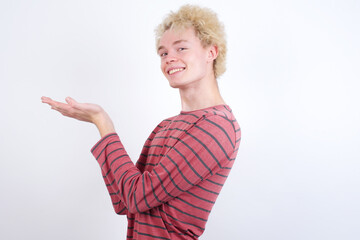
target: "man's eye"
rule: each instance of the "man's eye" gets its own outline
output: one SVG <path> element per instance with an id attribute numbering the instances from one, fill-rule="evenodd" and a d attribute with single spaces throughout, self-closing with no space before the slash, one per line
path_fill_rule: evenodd
<path id="1" fill-rule="evenodd" d="M 165 53 L 161 53 L 160 56 L 161 57 L 165 57 L 167 55 L 166 51 Z"/>
<path id="2" fill-rule="evenodd" d="M 186 48 L 180 48 L 177 50 L 181 51 L 186 50 Z"/>

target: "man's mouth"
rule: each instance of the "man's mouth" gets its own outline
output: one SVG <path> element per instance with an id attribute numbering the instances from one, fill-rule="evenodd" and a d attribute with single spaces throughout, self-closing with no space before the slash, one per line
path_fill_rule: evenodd
<path id="1" fill-rule="evenodd" d="M 170 75 L 171 75 L 178 72 L 185 70 L 185 68 L 175 68 L 168 71 L 169 76 Z"/>

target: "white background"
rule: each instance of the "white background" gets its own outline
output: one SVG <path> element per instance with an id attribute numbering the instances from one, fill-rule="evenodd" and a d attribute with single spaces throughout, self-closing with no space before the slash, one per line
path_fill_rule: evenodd
<path id="1" fill-rule="evenodd" d="M 226 74 L 219 79 L 221 91 L 226 101 L 232 108 L 242 128 L 242 140 L 237 160 L 208 221 L 206 231 L 201 239 L 211 240 L 228 239 L 259 240 L 360 239 L 360 195 L 359 105 L 360 71 L 360 3 L 356 0 L 252 1 L 209 0 L 205 1 L 187 1 L 212 8 L 225 24 L 229 49 Z M 38 0 L 0 0 L 0 151 L 1 155 L 0 178 L 0 239 L 88 239 L 126 239 L 126 218 L 114 213 L 98 166 L 89 149 L 100 139 L 96 127 L 63 117 L 39 101 L 42 94 L 62 101 L 68 95 L 79 101 L 99 103 L 108 111 L 132 159 L 136 161 L 145 140 L 158 122 L 167 117 L 178 114 L 181 109 L 177 90 L 171 89 L 159 68 L 160 61 L 155 51 L 154 28 L 170 10 L 175 10 L 186 1 L 134 1 L 64 0 L 60 1 Z"/>

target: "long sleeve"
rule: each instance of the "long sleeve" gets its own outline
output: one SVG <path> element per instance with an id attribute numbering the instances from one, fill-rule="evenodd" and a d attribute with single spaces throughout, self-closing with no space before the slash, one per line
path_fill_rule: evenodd
<path id="1" fill-rule="evenodd" d="M 125 150 L 117 134 L 113 133 L 102 138 L 91 150 L 101 168 L 105 183 L 111 196 L 115 211 L 119 214 L 126 214 L 126 210 L 132 213 L 144 212 L 167 202 L 172 199 L 177 197 L 188 190 L 223 169 L 230 169 L 235 158 L 239 140 L 236 133 L 239 129 L 234 128 L 234 122 L 223 116 L 215 115 L 198 117 L 195 123 L 190 125 L 189 129 L 175 129 L 170 127 L 163 129 L 145 143 L 144 149 L 154 149 L 158 148 L 164 154 L 147 154 L 157 158 L 150 171 L 141 171 L 133 164 Z M 151 164 L 153 163 L 145 162 L 139 160 L 138 164 Z M 214 186 L 223 184 L 214 182 Z M 161 144 L 165 139 L 167 144 Z"/>
<path id="2" fill-rule="evenodd" d="M 119 196 L 119 192 L 115 186 L 114 184 L 115 179 L 111 182 L 109 182 L 109 178 L 107 174 L 106 173 L 102 171 L 102 173 L 104 180 L 105 183 L 112 201 L 114 210 L 118 215 L 125 215 L 128 213 L 127 209 L 121 200 L 121 199 Z"/>

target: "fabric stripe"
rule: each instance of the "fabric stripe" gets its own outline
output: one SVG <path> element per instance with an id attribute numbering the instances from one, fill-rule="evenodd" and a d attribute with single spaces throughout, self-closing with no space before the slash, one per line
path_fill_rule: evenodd
<path id="1" fill-rule="evenodd" d="M 114 136 L 118 135 L 115 133 L 111 133 L 113 134 L 110 134 L 106 136 L 103 136 L 105 137 L 101 139 L 91 150 L 92 153 L 94 153 L 94 152 L 100 144 L 109 138 L 113 136 Z"/>

